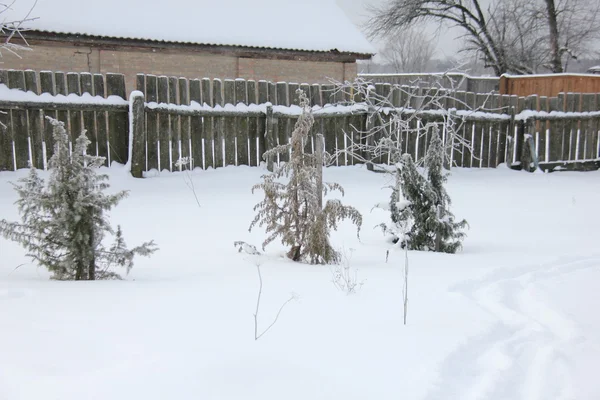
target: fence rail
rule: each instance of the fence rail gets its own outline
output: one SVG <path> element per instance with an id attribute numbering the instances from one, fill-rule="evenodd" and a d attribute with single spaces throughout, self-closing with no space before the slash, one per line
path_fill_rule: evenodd
<path id="1" fill-rule="evenodd" d="M 364 131 L 390 121 L 392 113 L 410 117 L 413 129 L 433 123 L 438 125 L 445 143 L 453 139 L 446 131 L 443 113 L 451 112 L 460 123 L 457 136 L 472 145 L 458 145 L 448 154 L 454 167 L 493 167 L 503 163 L 518 168 L 530 169 L 537 165 L 550 168 L 561 163 L 577 163 L 600 160 L 600 98 L 595 94 L 562 94 L 556 98 L 479 94 L 461 91 L 452 92 L 375 83 L 375 93 L 389 100 L 387 105 L 378 109 L 380 119 L 374 126 L 367 126 L 369 110 L 356 93 L 336 91 L 332 85 L 313 85 L 232 80 L 189 80 L 181 78 L 138 75 L 138 89 L 129 102 L 124 99 L 124 75 L 115 74 L 99 75 L 51 72 L 15 71 L 0 71 L 0 98 L 0 171 L 29 167 L 46 168 L 53 151 L 52 129 L 45 117 L 49 116 L 64 121 L 73 142 L 84 128 L 92 142 L 88 153 L 106 157 L 108 166 L 113 161 L 124 163 L 128 160 L 130 128 L 133 136 L 132 171 L 137 177 L 150 170 L 174 170 L 179 157 L 191 157 L 193 167 L 214 168 L 230 165 L 258 166 L 266 149 L 288 142 L 300 111 L 295 91 L 299 87 L 307 92 L 312 102 L 315 121 L 305 151 L 314 152 L 317 134 L 324 134 L 325 151 L 335 155 L 333 165 L 351 165 L 359 162 L 357 155 L 343 152 L 351 145 L 365 140 Z M 402 133 L 399 151 L 410 153 L 418 161 L 424 157 L 431 134 L 407 131 Z M 427 99 L 444 93 L 445 111 L 420 109 Z M 377 163 L 388 163 L 392 159 L 383 155 L 372 160 Z M 274 162 L 288 161 L 290 154 L 280 154 Z M 377 140 L 382 135 L 378 132 L 372 139 Z"/>

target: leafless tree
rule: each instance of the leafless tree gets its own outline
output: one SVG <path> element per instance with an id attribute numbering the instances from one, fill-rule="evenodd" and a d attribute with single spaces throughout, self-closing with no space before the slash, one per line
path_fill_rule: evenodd
<path id="1" fill-rule="evenodd" d="M 374 170 L 378 159 L 388 164 L 398 163 L 405 152 L 406 137 L 413 136 L 422 141 L 433 128 L 440 129 L 445 142 L 445 165 L 449 168 L 452 163 L 452 154 L 455 150 L 460 153 L 465 149 L 472 151 L 472 143 L 459 134 L 464 122 L 464 116 L 479 110 L 473 109 L 457 111 L 456 109 L 447 107 L 448 102 L 457 101 L 454 88 L 458 86 L 457 82 L 448 75 L 443 74 L 436 77 L 441 82 L 431 82 L 427 88 L 419 88 L 420 82 L 417 78 L 411 86 L 390 85 L 389 95 L 379 93 L 371 82 L 360 77 L 353 82 L 342 83 L 333 81 L 338 91 L 342 91 L 347 98 L 351 98 L 354 105 L 360 106 L 362 111 L 367 113 L 366 129 L 359 127 L 353 127 L 354 132 L 345 132 L 347 143 L 345 148 L 337 151 L 331 159 L 334 160 L 338 157 L 345 154 L 366 165 L 369 169 Z M 399 106 L 394 96 L 398 96 L 403 100 Z M 451 84 L 442 86 L 441 81 Z M 470 108 L 465 103 L 464 108 Z"/>
<path id="2" fill-rule="evenodd" d="M 555 73 L 565 72 L 568 68 L 569 60 L 576 59 L 587 53 L 592 52 L 592 48 L 595 41 L 600 40 L 600 2 L 585 0 L 544 0 L 548 31 L 549 55 L 546 67 Z"/>
<path id="3" fill-rule="evenodd" d="M 563 72 L 569 59 L 587 50 L 600 33 L 599 15 L 600 3 L 596 1 L 580 0 L 494 0 L 486 9 L 481 0 L 390 0 L 382 6 L 371 7 L 372 17 L 367 24 L 367 33 L 372 37 L 383 37 L 396 34 L 420 22 L 431 21 L 448 24 L 459 27 L 463 32 L 464 50 L 477 53 L 487 67 L 492 67 L 496 75 L 507 73 L 527 74 L 535 72 L 540 67 L 548 68 L 553 72 Z"/>
<path id="4" fill-rule="evenodd" d="M 425 72 L 432 58 L 435 47 L 433 40 L 423 29 L 417 29 L 413 27 L 401 32 L 398 31 L 388 37 L 382 50 L 381 55 L 386 62 L 394 67 L 395 72 L 403 72 L 407 73 L 414 72 Z"/>
<path id="5" fill-rule="evenodd" d="M 0 44 L 0 57 L 4 56 L 1 52 L 5 51 L 21 58 L 20 53 L 31 49 L 23 34 L 24 29 L 23 24 L 27 22 L 35 20 L 37 18 L 32 17 L 32 12 L 37 4 L 37 0 L 33 4 L 32 6 L 25 15 L 17 15 L 13 8 L 17 0 L 13 0 L 8 3 L 0 3 L 0 34 L 2 37 Z M 14 43 L 13 39 L 18 38 L 23 44 Z"/>

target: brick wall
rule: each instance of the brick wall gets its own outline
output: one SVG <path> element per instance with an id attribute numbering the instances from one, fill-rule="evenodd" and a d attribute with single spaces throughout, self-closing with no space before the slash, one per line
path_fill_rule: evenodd
<path id="1" fill-rule="evenodd" d="M 328 83 L 328 77 L 338 80 L 353 79 L 356 75 L 356 63 L 301 61 L 275 60 L 247 58 L 194 52 L 179 52 L 175 50 L 163 50 L 137 49 L 117 50 L 103 49 L 47 42 L 32 43 L 32 51 L 22 52 L 20 58 L 8 53 L 3 54 L 1 69 L 31 69 L 39 71 L 45 70 L 69 72 L 114 73 L 121 73 L 125 75 L 128 92 L 135 89 L 135 77 L 137 73 L 142 73 L 192 78 L 241 78 L 258 80 L 283 81 L 301 83 Z"/>

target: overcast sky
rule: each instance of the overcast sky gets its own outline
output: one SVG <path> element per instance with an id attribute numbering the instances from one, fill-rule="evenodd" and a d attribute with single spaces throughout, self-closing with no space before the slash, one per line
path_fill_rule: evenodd
<path id="1" fill-rule="evenodd" d="M 337 4 L 343 9 L 351 20 L 356 24 L 363 24 L 369 17 L 366 7 L 368 5 L 378 5 L 384 3 L 385 0 L 336 0 Z M 459 48 L 459 39 L 455 39 L 460 35 L 460 31 L 453 29 L 444 29 L 441 35 L 439 35 L 437 42 L 437 47 L 435 55 L 436 58 L 443 58 L 453 56 Z M 429 29 L 433 35 L 437 25 L 431 25 Z"/>

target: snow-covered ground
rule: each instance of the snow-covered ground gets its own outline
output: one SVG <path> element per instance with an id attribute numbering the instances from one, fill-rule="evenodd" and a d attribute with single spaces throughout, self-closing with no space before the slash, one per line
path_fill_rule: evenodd
<path id="1" fill-rule="evenodd" d="M 408 326 L 402 326 L 402 252 L 393 252 L 385 263 L 387 244 L 375 225 L 388 219 L 387 213 L 372 206 L 389 199 L 388 177 L 356 167 L 327 168 L 325 179 L 341 183 L 346 190 L 345 202 L 358 208 L 365 217 L 360 242 L 349 222 L 331 236 L 335 247 L 343 248 L 364 284 L 358 293 L 348 296 L 334 288 L 330 267 L 297 264 L 281 258 L 285 248 L 274 242 L 260 258 L 238 252 L 232 242 L 242 240 L 260 246 L 263 236 L 260 230 L 247 232 L 259 194 L 251 195 L 250 188 L 266 170 L 261 168 L 233 167 L 192 173 L 201 209 L 180 172 L 137 181 L 118 167 L 108 168 L 113 190 L 130 189 L 132 194 L 112 212 L 112 223 L 122 225 L 129 246 L 154 238 L 161 250 L 150 259 L 140 258 L 125 281 L 83 282 L 50 282 L 47 272 L 30 263 L 18 246 L 0 238 L 0 400 L 258 399 L 262 400 L 371 399 L 595 400 L 600 398 L 600 290 L 600 232 L 600 172 L 531 174 L 500 168 L 496 170 L 454 170 L 448 185 L 457 218 L 466 218 L 471 226 L 462 252 L 456 255 L 410 252 L 409 303 Z M 300 296 L 283 310 L 275 327 L 255 342 L 253 318 L 258 284 L 256 261 L 260 260 L 264 284 L 259 328 L 264 329 L 293 291 Z M 0 173 L 0 218 L 17 220 L 16 195 L 9 183 L 27 172 Z"/>

